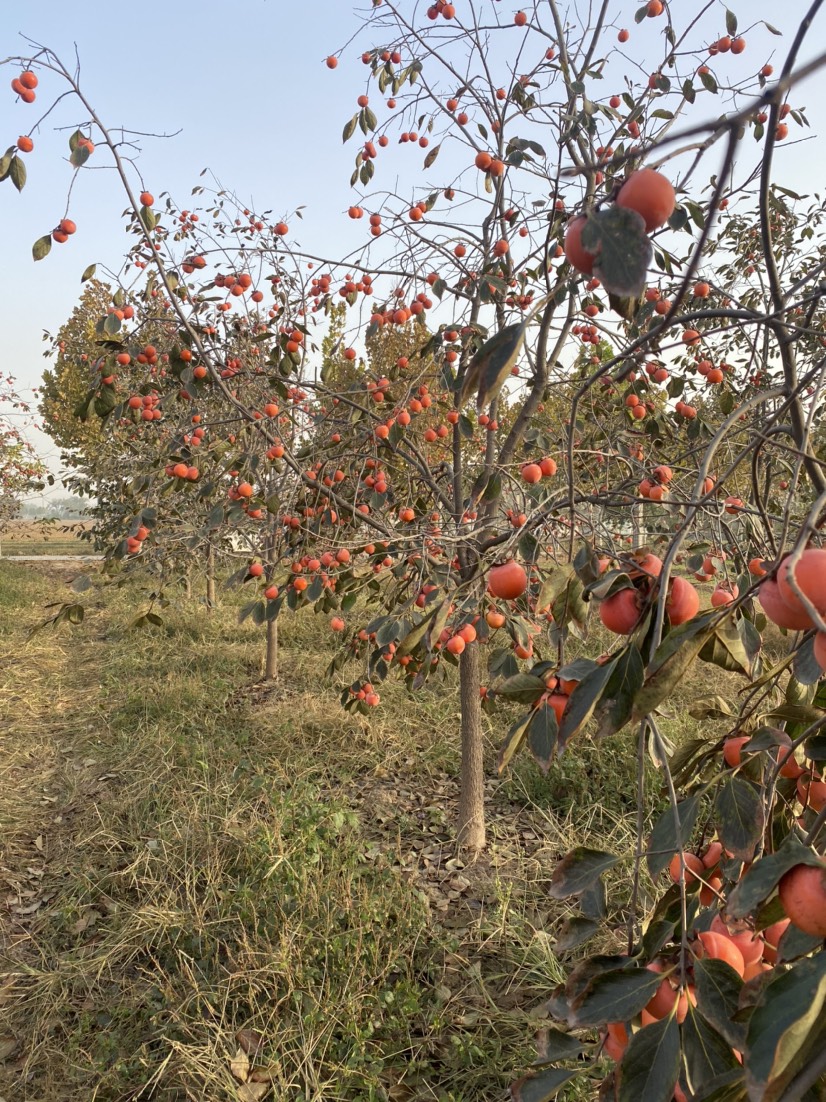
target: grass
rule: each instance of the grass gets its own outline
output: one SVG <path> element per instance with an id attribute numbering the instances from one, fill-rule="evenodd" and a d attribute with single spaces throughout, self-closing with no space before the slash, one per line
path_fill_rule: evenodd
<path id="1" fill-rule="evenodd" d="M 197 601 L 172 603 L 162 628 L 130 632 L 138 597 L 129 588 L 95 601 L 82 626 L 24 636 L 78 567 L 0 563 L 0 819 L 7 906 L 2 928 L 3 976 L 0 982 L 0 1093 L 47 1102 L 87 1099 L 284 1099 L 293 1102 L 466 1102 L 503 1098 L 510 1081 L 530 1064 L 537 1009 L 566 971 L 552 951 L 553 933 L 568 909 L 547 896 L 557 857 L 584 842 L 627 855 L 608 898 L 625 894 L 636 811 L 633 738 L 624 734 L 598 747 L 584 740 L 544 777 L 521 757 L 508 777 L 487 781 L 491 844 L 483 859 L 467 868 L 452 849 L 458 736 L 457 699 L 450 684 L 427 688 L 411 703 L 400 684 L 387 682 L 374 721 L 347 716 L 321 678 L 331 644 L 324 620 L 309 613 L 282 621 L 281 681 L 273 688 L 261 685 L 261 630 L 238 622 L 234 597 L 211 617 Z M 594 1083 L 585 1078 L 558 1096 L 569 1101 L 593 1097 Z M 505 722 L 495 718 L 489 730 L 491 762 Z M 676 711 L 666 733 L 679 738 L 689 723 Z M 661 799 L 658 786 L 648 777 L 647 812 Z M 605 941 L 606 950 L 623 944 L 620 925 Z"/>

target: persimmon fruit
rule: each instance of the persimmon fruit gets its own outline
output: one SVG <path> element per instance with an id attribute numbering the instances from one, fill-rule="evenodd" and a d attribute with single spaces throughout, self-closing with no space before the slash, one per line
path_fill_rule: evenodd
<path id="1" fill-rule="evenodd" d="M 678 626 L 694 618 L 699 610 L 700 600 L 698 591 L 690 582 L 678 576 L 672 579 L 666 604 L 666 610 L 671 626 Z"/>
<path id="2" fill-rule="evenodd" d="M 826 938 L 826 862 L 822 861 L 818 867 L 801 864 L 795 866 L 782 877 L 779 884 L 779 897 L 788 918 L 799 929 L 815 937 Z"/>
<path id="3" fill-rule="evenodd" d="M 802 552 L 793 569 L 789 557 L 781 562 L 777 575 L 777 581 L 780 596 L 786 605 L 794 611 L 806 614 L 803 605 L 792 587 L 792 582 L 820 613 L 826 613 L 826 549 L 816 548 L 808 548 Z"/>
<path id="4" fill-rule="evenodd" d="M 729 965 L 742 977 L 745 970 L 745 960 L 739 947 L 734 943 L 730 937 L 712 930 L 698 932 L 698 939 L 700 946 L 696 951 L 698 956 L 722 960 Z"/>
<path id="5" fill-rule="evenodd" d="M 780 591 L 778 581 L 767 577 L 761 584 L 757 592 L 758 600 L 768 618 L 779 627 L 789 630 L 808 630 L 812 625 L 809 617 L 804 610 L 796 610 L 792 608 L 784 601 Z"/>
<path id="6" fill-rule="evenodd" d="M 631 634 L 639 623 L 641 614 L 639 602 L 639 596 L 636 590 L 632 588 L 625 588 L 606 598 L 600 603 L 599 610 L 600 619 L 605 627 L 616 634 L 625 635 Z"/>
<path id="7" fill-rule="evenodd" d="M 665 224 L 672 214 L 676 204 L 676 195 L 672 184 L 664 175 L 651 168 L 644 168 L 632 173 L 621 187 L 616 200 L 617 205 L 623 208 L 637 211 L 644 219 L 646 232 L 651 232 Z"/>
<path id="8" fill-rule="evenodd" d="M 587 220 L 583 214 L 569 221 L 565 232 L 564 245 L 565 255 L 572 267 L 584 274 L 592 274 L 596 256 L 584 248 L 581 241 L 582 232 Z"/>
<path id="9" fill-rule="evenodd" d="M 523 594 L 527 587 L 527 575 L 523 567 L 515 561 L 515 559 L 491 568 L 488 577 L 488 590 L 493 596 L 507 600 L 514 600 Z"/>

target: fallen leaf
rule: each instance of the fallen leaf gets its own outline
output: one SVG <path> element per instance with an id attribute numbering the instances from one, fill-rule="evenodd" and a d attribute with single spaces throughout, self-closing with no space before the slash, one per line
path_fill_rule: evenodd
<path id="1" fill-rule="evenodd" d="M 95 925 L 100 915 L 93 909 L 88 909 L 77 921 L 72 928 L 73 933 L 78 934 Z"/>
<path id="2" fill-rule="evenodd" d="M 238 1088 L 237 1095 L 241 1102 L 260 1102 L 270 1090 L 270 1084 L 267 1082 L 249 1082 Z"/>
<path id="3" fill-rule="evenodd" d="M 18 1048 L 18 1042 L 15 1037 L 8 1035 L 0 1038 L 0 1061 L 5 1061 L 15 1054 Z"/>
<path id="4" fill-rule="evenodd" d="M 250 1060 L 243 1048 L 239 1048 L 230 1062 L 230 1070 L 232 1075 L 241 1082 L 245 1084 L 248 1077 L 250 1066 Z"/>
<path id="5" fill-rule="evenodd" d="M 43 839 L 42 835 L 38 835 L 34 840 L 34 846 L 42 853 L 44 849 Z"/>
<path id="6" fill-rule="evenodd" d="M 258 1055 L 264 1044 L 264 1037 L 259 1031 L 249 1028 L 242 1028 L 237 1031 L 235 1035 L 236 1039 L 244 1052 L 252 1056 Z"/>
<path id="7" fill-rule="evenodd" d="M 262 1066 L 253 1068 L 250 1074 L 250 1083 L 272 1083 L 278 1070 L 277 1067 L 267 1067 Z"/>
<path id="8" fill-rule="evenodd" d="M 26 906 L 12 906 L 11 911 L 16 914 L 21 915 L 29 915 L 35 913 L 45 901 L 41 899 L 35 901 L 35 902 Z"/>

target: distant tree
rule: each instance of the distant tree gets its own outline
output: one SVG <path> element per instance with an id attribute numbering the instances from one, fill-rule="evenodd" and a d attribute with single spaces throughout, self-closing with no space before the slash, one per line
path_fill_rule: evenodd
<path id="1" fill-rule="evenodd" d="M 19 423 L 19 417 L 25 418 L 30 411 L 28 406 L 16 391 L 14 381 L 11 376 L 0 376 L 0 523 L 18 514 L 22 498 L 43 489 L 44 466 L 25 437 Z"/>

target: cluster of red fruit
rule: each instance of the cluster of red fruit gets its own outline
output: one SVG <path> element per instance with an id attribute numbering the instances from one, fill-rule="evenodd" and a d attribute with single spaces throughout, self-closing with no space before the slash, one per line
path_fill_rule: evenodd
<path id="1" fill-rule="evenodd" d="M 39 83 L 38 78 L 34 72 L 27 70 L 21 73 L 19 77 L 14 78 L 11 82 L 12 89 L 25 103 L 33 103 L 36 98 L 36 94 L 35 90 Z"/>
<path id="2" fill-rule="evenodd" d="M 252 286 L 252 276 L 248 273 L 243 272 L 236 275 L 231 273 L 226 274 L 218 273 L 213 282 L 215 287 L 228 290 L 231 295 L 240 296 L 246 293 Z M 259 290 L 254 290 L 250 296 L 252 300 L 257 303 L 262 301 L 265 295 Z"/>
<path id="3" fill-rule="evenodd" d="M 522 466 L 521 471 L 522 480 L 530 484 L 535 484 L 545 477 L 551 477 L 555 475 L 557 471 L 557 465 L 554 459 L 550 457 L 545 457 L 537 462 L 528 463 Z"/>
<path id="4" fill-rule="evenodd" d="M 179 462 L 174 464 L 170 464 L 165 467 L 165 473 L 170 477 L 193 482 L 198 480 L 199 476 L 199 472 L 196 467 L 190 466 L 183 462 Z"/>
<path id="5" fill-rule="evenodd" d="M 134 395 L 130 396 L 126 404 L 128 409 L 134 412 L 142 422 L 160 421 L 164 415 L 159 407 L 160 401 L 160 395 L 153 393 L 145 395 Z"/>
<path id="6" fill-rule="evenodd" d="M 608 630 L 621 635 L 631 634 L 637 627 L 659 584 L 658 580 L 662 570 L 662 562 L 658 556 L 649 553 L 636 559 L 634 567 L 628 572 L 632 585 L 617 591 L 600 602 L 599 613 L 602 623 Z M 700 601 L 698 592 L 692 583 L 680 577 L 674 577 L 670 579 L 666 605 L 666 613 L 672 626 L 677 626 L 691 620 L 699 612 Z"/>
<path id="7" fill-rule="evenodd" d="M 685 1021 L 690 1005 L 698 1005 L 693 973 L 696 960 L 713 959 L 722 961 L 746 982 L 772 970 L 778 959 L 778 949 L 781 939 L 791 924 L 814 937 L 826 937 L 826 866 L 798 864 L 784 874 L 778 885 L 778 896 L 787 916 L 757 932 L 746 922 L 732 919 L 723 912 L 715 914 L 708 929 L 698 931 L 692 941 L 686 976 L 679 978 L 679 955 L 657 957 L 646 966 L 649 971 L 663 974 L 663 981 L 634 1022 L 609 1022 L 603 1035 L 603 1052 L 617 1062 L 623 1057 L 632 1033 L 674 1014 L 678 1023 Z M 725 852 L 721 843 L 715 839 L 700 853 L 676 854 L 669 865 L 669 875 L 676 884 L 683 880 L 688 890 L 693 892 L 700 884 L 700 902 L 705 907 L 713 904 L 723 885 L 718 865 Z M 686 1095 L 677 1083 L 674 1094 L 675 1101 L 685 1102 Z M 735 1057 L 742 1063 L 742 1053 L 734 1048 Z"/>
<path id="8" fill-rule="evenodd" d="M 455 5 L 445 0 L 436 0 L 436 2 L 427 9 L 427 17 L 431 20 L 436 20 L 440 15 L 447 20 L 452 20 L 455 16 Z"/>
<path id="9" fill-rule="evenodd" d="M 137 530 L 134 536 L 131 536 L 126 539 L 126 550 L 128 554 L 132 555 L 140 553 L 143 547 L 143 544 L 150 534 L 149 529 L 144 526 L 140 526 Z"/>
<path id="10" fill-rule="evenodd" d="M 676 204 L 676 197 L 673 186 L 665 176 L 653 169 L 643 168 L 632 173 L 621 186 L 615 201 L 619 207 L 636 211 L 644 219 L 646 232 L 650 233 L 664 225 L 672 215 Z M 564 247 L 566 257 L 573 267 L 584 274 L 591 275 L 598 256 L 588 251 L 582 244 L 582 233 L 587 221 L 587 215 L 580 215 L 571 220 L 566 228 Z"/>
<path id="11" fill-rule="evenodd" d="M 56 243 L 65 243 L 71 235 L 75 233 L 77 228 L 75 221 L 64 217 L 60 222 L 52 231 L 51 236 Z"/>

